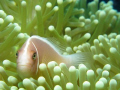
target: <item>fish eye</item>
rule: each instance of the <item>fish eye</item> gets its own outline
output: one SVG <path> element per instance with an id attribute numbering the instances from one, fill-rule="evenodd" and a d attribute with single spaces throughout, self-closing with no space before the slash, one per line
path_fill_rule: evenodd
<path id="1" fill-rule="evenodd" d="M 16 52 L 16 58 L 18 58 L 18 52 Z"/>
<path id="2" fill-rule="evenodd" d="M 36 60 L 37 56 L 36 53 L 37 52 L 33 53 L 32 59 L 35 60 Z"/>

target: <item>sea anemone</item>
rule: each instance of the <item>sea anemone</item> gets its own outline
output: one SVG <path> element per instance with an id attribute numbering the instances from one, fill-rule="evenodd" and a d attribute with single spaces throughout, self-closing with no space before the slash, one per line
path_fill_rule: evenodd
<path id="1" fill-rule="evenodd" d="M 36 90 L 79 90 L 77 89 L 84 90 L 116 90 L 120 89 L 119 83 L 120 83 L 120 53 L 120 35 L 118 35 L 120 27 L 120 13 L 113 9 L 113 1 L 106 2 L 108 3 L 102 2 L 99 3 L 99 0 L 95 0 L 91 2 L 87 3 L 87 0 L 28 0 L 0 0 L 0 89 L 5 90 Z M 37 35 L 48 38 L 50 37 L 54 37 L 60 42 L 64 42 L 66 48 L 62 54 L 70 54 L 82 52 L 91 52 L 94 60 L 94 66 L 91 68 L 84 64 L 79 64 L 79 67 L 72 66 L 68 67 L 63 63 L 58 65 L 57 62 L 52 61 L 47 64 L 42 63 L 38 66 L 41 73 L 38 79 L 30 78 L 21 79 L 18 74 L 16 70 L 16 59 L 15 55 L 17 51 L 22 45 L 31 35 Z"/>

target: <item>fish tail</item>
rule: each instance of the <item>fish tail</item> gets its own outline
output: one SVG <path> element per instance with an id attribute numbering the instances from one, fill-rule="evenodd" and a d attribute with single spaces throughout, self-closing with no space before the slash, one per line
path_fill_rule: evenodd
<path id="1" fill-rule="evenodd" d="M 81 53 L 77 53 L 65 56 L 67 58 L 66 61 L 68 62 L 68 66 L 73 66 L 78 67 L 80 63 L 81 64 L 85 64 L 88 68 L 92 68 L 93 70 L 94 65 L 94 61 L 93 56 L 91 52 L 79 52 Z"/>

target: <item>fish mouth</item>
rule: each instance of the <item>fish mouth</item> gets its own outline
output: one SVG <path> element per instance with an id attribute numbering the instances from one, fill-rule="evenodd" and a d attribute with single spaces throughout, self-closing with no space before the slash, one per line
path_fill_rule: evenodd
<path id="1" fill-rule="evenodd" d="M 29 67 L 30 69 L 31 65 L 30 63 L 25 63 L 17 62 L 17 67 Z"/>
<path id="2" fill-rule="evenodd" d="M 17 71 L 20 77 L 24 79 L 24 78 L 28 78 L 32 76 L 32 73 L 29 65 L 29 68 L 28 65 L 23 65 L 19 64 L 17 67 Z"/>
<path id="3" fill-rule="evenodd" d="M 18 63 L 17 61 L 17 65 L 30 65 L 30 63 L 29 62 L 25 62 L 25 63 L 19 61 Z"/>
<path id="4" fill-rule="evenodd" d="M 26 66 L 28 65 L 18 64 L 16 65 L 19 66 Z"/>
<path id="5" fill-rule="evenodd" d="M 26 64 L 17 64 L 17 69 L 20 70 L 24 70 L 22 71 L 26 70 L 30 70 L 30 65 Z"/>

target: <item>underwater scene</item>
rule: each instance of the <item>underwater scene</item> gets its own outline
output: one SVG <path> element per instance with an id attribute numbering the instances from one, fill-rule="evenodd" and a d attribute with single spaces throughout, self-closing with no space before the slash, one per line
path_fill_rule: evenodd
<path id="1" fill-rule="evenodd" d="M 120 0 L 0 0 L 0 90 L 120 90 Z"/>

